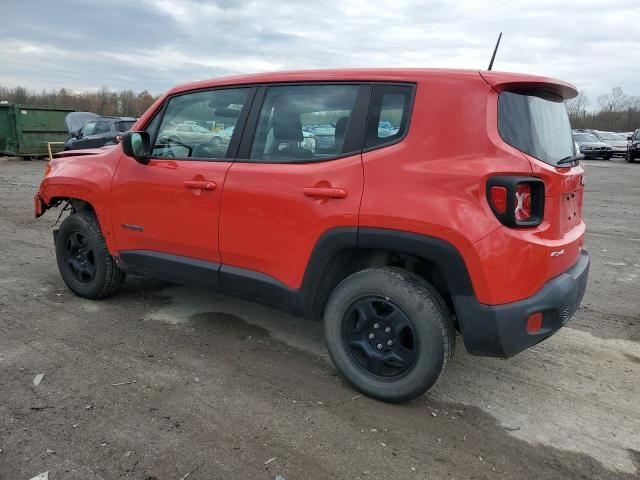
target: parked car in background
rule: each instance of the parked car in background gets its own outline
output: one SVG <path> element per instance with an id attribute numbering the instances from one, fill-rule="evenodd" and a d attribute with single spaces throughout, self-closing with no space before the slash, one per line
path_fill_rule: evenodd
<path id="1" fill-rule="evenodd" d="M 640 158 L 640 129 L 637 129 L 632 135 L 628 137 L 628 143 L 627 150 L 625 154 L 625 161 L 628 163 L 633 163 L 636 159 Z"/>
<path id="2" fill-rule="evenodd" d="M 586 159 L 593 158 L 601 158 L 608 160 L 613 156 L 613 148 L 609 145 L 599 140 L 596 136 L 591 133 L 574 133 L 573 138 L 580 148 L 580 153 L 583 154 Z"/>
<path id="3" fill-rule="evenodd" d="M 92 148 L 96 148 L 109 145 L 114 145 L 118 143 L 117 138 L 132 127 L 137 119 L 130 117 L 98 117 L 85 124 L 78 130 L 71 133 L 71 137 L 65 142 L 64 150 L 72 150 Z"/>
<path id="4" fill-rule="evenodd" d="M 628 141 L 626 137 L 619 133 L 598 131 L 594 131 L 590 133 L 592 133 L 598 140 L 607 144 L 611 146 L 613 155 L 625 156 L 627 151 L 627 147 Z"/>

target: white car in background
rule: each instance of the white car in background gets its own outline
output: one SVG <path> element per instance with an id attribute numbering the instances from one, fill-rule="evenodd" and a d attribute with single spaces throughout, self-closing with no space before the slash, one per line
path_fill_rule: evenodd
<path id="1" fill-rule="evenodd" d="M 622 134 L 611 132 L 596 131 L 592 131 L 591 134 L 595 136 L 602 142 L 606 143 L 612 147 L 613 155 L 625 156 L 627 151 L 628 141 L 627 137 Z"/>

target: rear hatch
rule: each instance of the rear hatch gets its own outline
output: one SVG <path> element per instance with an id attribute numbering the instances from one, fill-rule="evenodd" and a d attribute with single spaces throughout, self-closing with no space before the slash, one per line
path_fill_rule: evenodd
<path id="1" fill-rule="evenodd" d="M 566 270 L 576 261 L 583 243 L 584 225 L 582 218 L 584 171 L 578 161 L 572 161 L 577 154 L 564 101 L 576 95 L 575 88 L 560 81 L 535 77 L 511 80 L 507 83 L 501 82 L 502 77 L 483 72 L 483 76 L 498 92 L 498 127 L 500 135 L 505 142 L 519 150 L 530 162 L 533 176 L 544 181 L 544 213 L 542 222 L 535 231 L 536 242 L 546 253 L 549 278 L 555 276 Z"/>

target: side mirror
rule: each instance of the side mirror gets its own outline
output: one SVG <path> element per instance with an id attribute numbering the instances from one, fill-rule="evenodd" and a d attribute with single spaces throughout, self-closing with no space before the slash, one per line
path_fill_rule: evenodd
<path id="1" fill-rule="evenodd" d="M 627 136 L 627 140 L 630 141 L 634 138 L 633 137 L 631 134 L 631 136 Z"/>
<path id="2" fill-rule="evenodd" d="M 139 132 L 130 131 L 124 133 L 122 137 L 122 145 L 124 154 L 133 158 L 140 163 L 144 165 L 149 164 L 151 150 L 150 147 L 150 137 L 148 133 L 143 131 Z"/>
<path id="3" fill-rule="evenodd" d="M 79 138 L 79 131 L 74 131 L 70 132 L 70 137 L 73 138 Z"/>

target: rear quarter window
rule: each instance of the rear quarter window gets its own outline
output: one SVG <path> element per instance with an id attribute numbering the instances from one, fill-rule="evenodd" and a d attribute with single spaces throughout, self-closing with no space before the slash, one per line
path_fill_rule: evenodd
<path id="1" fill-rule="evenodd" d="M 401 140 L 407 132 L 410 119 L 414 88 L 412 85 L 376 85 L 373 90 L 370 113 L 367 125 L 367 132 L 365 144 L 366 149 L 376 148 L 392 144 Z"/>

